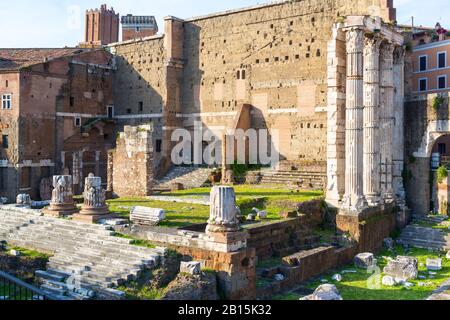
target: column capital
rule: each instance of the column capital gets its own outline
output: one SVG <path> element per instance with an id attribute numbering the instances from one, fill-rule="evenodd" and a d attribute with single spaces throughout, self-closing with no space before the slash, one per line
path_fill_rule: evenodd
<path id="1" fill-rule="evenodd" d="M 364 39 L 364 44 L 365 52 L 366 54 L 374 52 L 377 53 L 379 53 L 380 47 L 383 40 L 382 38 L 376 35 L 366 35 Z"/>
<path id="2" fill-rule="evenodd" d="M 364 30 L 360 28 L 354 27 L 350 27 L 352 28 L 347 28 L 345 29 L 346 33 L 347 53 L 355 53 L 362 52 L 364 45 Z"/>
<path id="3" fill-rule="evenodd" d="M 406 54 L 406 50 L 401 46 L 396 46 L 393 53 L 394 60 L 394 64 L 398 64 L 403 63 Z"/>
<path id="4" fill-rule="evenodd" d="M 392 59 L 393 57 L 394 51 L 396 46 L 392 43 L 388 42 L 383 42 L 380 49 L 382 58 L 385 59 Z"/>

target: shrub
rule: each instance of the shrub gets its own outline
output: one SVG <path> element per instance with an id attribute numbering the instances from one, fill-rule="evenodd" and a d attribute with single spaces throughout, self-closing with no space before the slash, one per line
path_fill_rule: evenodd
<path id="1" fill-rule="evenodd" d="M 443 182 L 446 177 L 447 179 L 448 175 L 448 171 L 446 167 L 444 166 L 442 166 L 438 168 L 437 173 L 437 181 L 439 184 Z"/>
<path id="2" fill-rule="evenodd" d="M 439 96 L 436 96 L 433 100 L 433 102 L 432 106 L 434 111 L 437 112 L 444 102 L 444 98 L 443 97 L 438 95 Z"/>

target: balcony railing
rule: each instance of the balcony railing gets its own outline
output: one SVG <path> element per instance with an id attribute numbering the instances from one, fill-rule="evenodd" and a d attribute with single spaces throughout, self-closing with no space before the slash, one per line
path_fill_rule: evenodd
<path id="1" fill-rule="evenodd" d="M 7 273 L 0 271 L 0 300 L 60 300 L 55 296 L 44 292 L 38 288 L 27 283 Z"/>

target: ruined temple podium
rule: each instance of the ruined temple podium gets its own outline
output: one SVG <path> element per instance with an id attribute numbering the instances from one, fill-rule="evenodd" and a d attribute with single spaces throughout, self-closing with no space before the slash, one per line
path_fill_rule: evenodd
<path id="1" fill-rule="evenodd" d="M 81 211 L 73 216 L 73 220 L 78 221 L 91 223 L 95 223 L 102 219 L 108 218 L 110 213 L 106 201 L 106 191 L 102 188 L 101 183 L 101 177 L 96 177 L 92 174 L 88 174 L 90 175 L 85 179 L 84 198 L 84 202 L 82 206 Z"/>
<path id="2" fill-rule="evenodd" d="M 64 217 L 79 212 L 73 199 L 72 180 L 72 176 L 68 175 L 59 175 L 57 176 L 53 176 L 53 188 L 50 206 L 43 210 L 44 215 L 48 216 L 57 217 Z"/>

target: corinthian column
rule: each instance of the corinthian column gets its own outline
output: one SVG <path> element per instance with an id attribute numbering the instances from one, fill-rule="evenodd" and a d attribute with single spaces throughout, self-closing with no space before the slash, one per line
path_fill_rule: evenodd
<path id="1" fill-rule="evenodd" d="M 379 132 L 379 97 L 380 93 L 379 82 L 379 70 L 380 48 L 381 40 L 376 37 L 366 37 L 364 51 L 364 109 L 363 113 L 364 121 L 364 174 L 364 196 L 370 205 L 378 205 L 380 198 L 380 180 L 379 173 L 380 169 Z"/>
<path id="2" fill-rule="evenodd" d="M 394 44 L 386 43 L 381 46 L 381 55 L 380 64 L 381 74 L 380 83 L 381 96 L 380 113 L 381 147 L 381 179 L 382 195 L 383 199 L 389 202 L 393 200 L 395 196 L 393 186 L 393 138 L 394 116 L 394 83 L 393 60 Z"/>
<path id="3" fill-rule="evenodd" d="M 367 205 L 363 195 L 363 91 L 364 87 L 363 78 L 363 62 L 364 34 L 363 30 L 356 28 L 348 28 L 346 35 L 347 60 L 346 107 L 346 157 L 345 180 L 345 195 L 343 201 L 343 208 L 352 211 L 359 211 Z"/>

